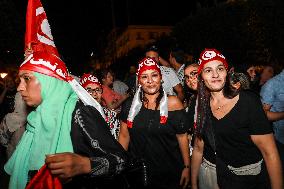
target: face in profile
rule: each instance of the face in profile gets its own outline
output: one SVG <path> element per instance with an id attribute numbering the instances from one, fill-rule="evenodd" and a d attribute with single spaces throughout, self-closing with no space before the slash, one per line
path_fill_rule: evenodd
<path id="1" fill-rule="evenodd" d="M 28 106 L 36 107 L 41 104 L 42 100 L 41 93 L 41 87 L 40 83 L 34 74 L 33 74 L 34 72 L 26 70 L 20 70 L 19 73 L 20 82 L 18 87 L 17 90 L 21 94 L 22 98 Z"/>
<path id="2" fill-rule="evenodd" d="M 102 89 L 100 85 L 96 84 L 88 84 L 85 88 L 88 93 L 96 100 L 97 100 L 98 103 L 101 103 L 102 95 Z"/>
<path id="3" fill-rule="evenodd" d="M 226 79 L 227 73 L 227 71 L 224 65 L 221 61 L 216 60 L 206 63 L 202 71 L 201 75 L 207 88 L 208 88 L 210 92 L 216 92 L 221 91 L 224 87 Z"/>
<path id="4" fill-rule="evenodd" d="M 263 82 L 265 82 L 272 78 L 274 75 L 274 71 L 273 67 L 269 66 L 265 66 L 262 72 L 260 77 Z"/>
<path id="5" fill-rule="evenodd" d="M 192 90 L 196 91 L 197 89 L 197 78 L 198 70 L 198 66 L 197 64 L 194 64 L 187 66 L 184 71 L 184 76 L 186 85 Z"/>
<path id="6" fill-rule="evenodd" d="M 143 91 L 147 94 L 151 95 L 156 94 L 159 90 L 161 86 L 161 77 L 160 73 L 156 70 L 144 70 L 146 71 L 142 72 L 139 78 L 139 83 L 141 86 Z"/>

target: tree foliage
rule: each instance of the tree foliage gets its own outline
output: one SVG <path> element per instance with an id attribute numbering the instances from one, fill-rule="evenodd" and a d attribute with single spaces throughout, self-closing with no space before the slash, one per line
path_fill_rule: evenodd
<path id="1" fill-rule="evenodd" d="M 238 1 L 233 1 L 219 5 L 215 7 L 205 8 L 198 10 L 195 15 L 190 16 L 176 25 L 173 31 L 173 35 L 177 40 L 178 44 L 188 52 L 196 56 L 205 48 L 215 48 L 219 49 L 229 58 L 232 63 L 237 64 L 244 62 L 260 63 L 264 64 L 268 62 L 272 56 L 280 58 L 283 52 L 284 36 L 283 38 L 284 18 L 284 8 L 282 0 L 240 0 Z"/>

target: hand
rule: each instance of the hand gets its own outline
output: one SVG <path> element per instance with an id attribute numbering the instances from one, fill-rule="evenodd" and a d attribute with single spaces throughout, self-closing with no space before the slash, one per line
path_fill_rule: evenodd
<path id="1" fill-rule="evenodd" d="M 34 51 L 30 48 L 28 48 L 25 50 L 24 59 L 27 59 L 33 52 Z"/>
<path id="2" fill-rule="evenodd" d="M 130 94 L 129 93 L 125 93 L 127 94 L 122 95 L 122 97 L 124 100 L 128 98 L 129 96 L 130 98 Z"/>
<path id="3" fill-rule="evenodd" d="M 64 182 L 68 181 L 73 177 L 77 175 L 90 173 L 89 172 L 91 171 L 91 167 L 89 158 L 78 155 L 74 153 L 71 153 L 67 152 L 65 153 L 61 153 L 49 155 L 47 155 L 45 161 L 47 165 L 47 167 L 51 170 L 51 174 L 56 175 L 58 176 L 60 180 Z"/>
<path id="4" fill-rule="evenodd" d="M 181 175 L 180 184 L 183 188 L 183 189 L 187 188 L 188 185 L 190 180 L 190 175 L 189 168 L 184 168 Z"/>

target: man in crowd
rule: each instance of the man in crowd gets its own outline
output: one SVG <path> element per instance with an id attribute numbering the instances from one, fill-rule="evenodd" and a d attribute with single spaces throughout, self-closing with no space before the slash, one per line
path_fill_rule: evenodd
<path id="1" fill-rule="evenodd" d="M 266 82 L 261 89 L 261 90 L 260 94 L 263 105 L 263 107 L 269 120 L 274 123 L 273 124 L 273 128 L 276 141 L 276 143 L 280 156 L 282 164 L 282 168 L 284 168 L 284 90 L 283 86 L 284 80 L 284 70 L 283 68 L 282 72 Z"/>
<path id="2" fill-rule="evenodd" d="M 184 74 L 185 60 L 185 56 L 184 52 L 180 49 L 175 49 L 171 51 L 169 59 L 169 62 L 171 66 L 175 71 L 179 79 L 181 84 L 184 85 Z"/>

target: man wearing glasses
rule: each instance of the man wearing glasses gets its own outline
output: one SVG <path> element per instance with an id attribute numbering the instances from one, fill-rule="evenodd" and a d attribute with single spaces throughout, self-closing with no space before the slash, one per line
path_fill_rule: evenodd
<path id="1" fill-rule="evenodd" d="M 102 104 L 102 97 L 103 89 L 101 84 L 98 79 L 94 76 L 89 74 L 84 74 L 81 78 L 81 84 L 85 89 L 98 103 Z M 118 139 L 118 136 L 120 127 L 120 123 L 116 112 L 107 108 L 107 107 L 102 106 L 103 108 L 104 114 L 105 114 L 107 118 L 106 120 L 111 132 L 115 139 Z"/>

